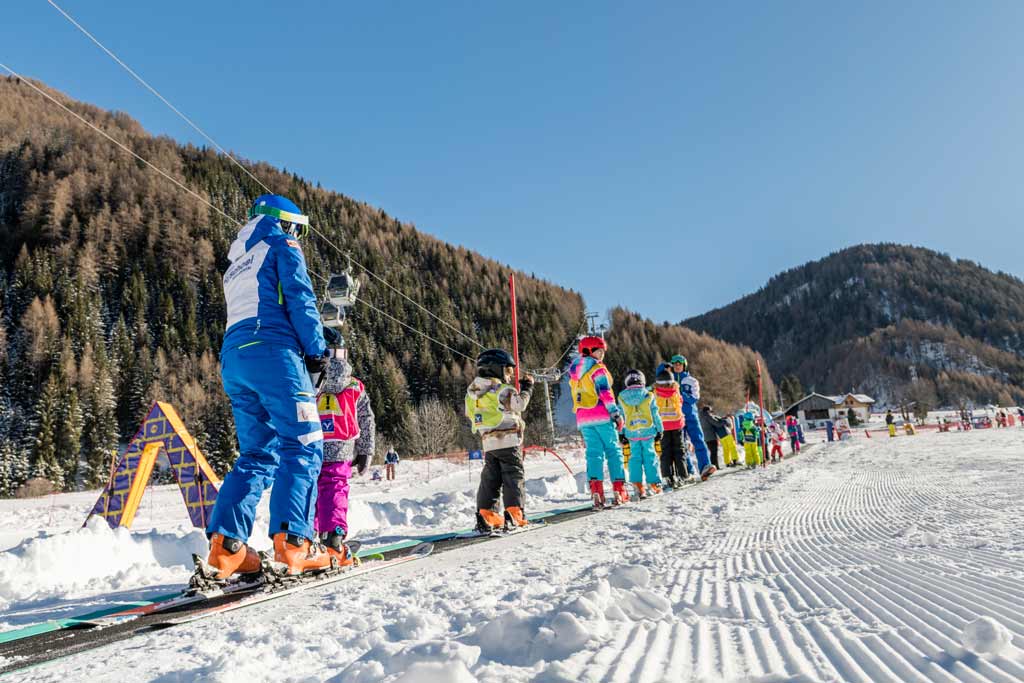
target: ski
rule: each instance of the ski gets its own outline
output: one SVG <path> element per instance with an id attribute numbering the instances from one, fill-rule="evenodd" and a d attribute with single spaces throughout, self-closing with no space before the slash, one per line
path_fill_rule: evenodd
<path id="1" fill-rule="evenodd" d="M 524 526 L 513 527 L 509 528 L 493 529 L 488 534 L 475 529 L 467 532 L 462 532 L 452 538 L 462 540 L 481 538 L 501 538 L 543 528 L 548 525 L 542 521 L 536 521 Z"/>
<path id="2" fill-rule="evenodd" d="M 421 543 L 413 548 L 408 554 L 390 559 L 373 561 L 335 571 L 330 571 L 310 576 L 302 575 L 291 577 L 280 577 L 285 579 L 278 583 L 271 580 L 257 590 L 237 600 L 193 611 L 179 617 L 171 616 L 164 620 L 149 626 L 150 630 L 161 629 L 192 622 L 218 614 L 224 613 L 263 603 L 313 588 L 318 588 L 361 576 L 395 566 L 428 557 L 433 551 L 433 543 Z"/>

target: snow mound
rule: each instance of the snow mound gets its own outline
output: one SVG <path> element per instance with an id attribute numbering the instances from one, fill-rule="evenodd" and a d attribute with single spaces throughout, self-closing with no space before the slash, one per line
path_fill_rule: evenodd
<path id="1" fill-rule="evenodd" d="M 525 481 L 525 489 L 528 495 L 545 498 L 571 497 L 579 493 L 579 487 L 575 477 L 571 477 L 567 474 L 531 479 Z"/>
<path id="2" fill-rule="evenodd" d="M 468 670 L 477 664 L 481 649 L 454 641 L 431 640 L 404 647 L 391 642 L 382 642 L 346 667 L 338 676 L 329 679 L 329 683 L 476 683 L 477 679 Z"/>
<path id="3" fill-rule="evenodd" d="M 101 518 L 93 518 L 86 526 L 73 531 L 30 538 L 0 555 L 0 609 L 5 609 L 15 602 L 90 594 L 184 580 L 190 574 L 192 553 L 204 554 L 208 548 L 204 532 L 197 530 L 181 533 L 133 533 L 123 528 L 111 529 Z"/>
<path id="4" fill-rule="evenodd" d="M 1000 654 L 1010 645 L 1012 638 L 1011 632 L 1004 626 L 990 617 L 981 617 L 965 625 L 961 637 L 961 642 L 965 648 L 973 652 L 983 654 Z"/>
<path id="5" fill-rule="evenodd" d="M 939 544 L 941 538 L 940 534 L 933 532 L 923 532 L 920 536 L 920 544 L 926 546 L 934 546 Z"/>

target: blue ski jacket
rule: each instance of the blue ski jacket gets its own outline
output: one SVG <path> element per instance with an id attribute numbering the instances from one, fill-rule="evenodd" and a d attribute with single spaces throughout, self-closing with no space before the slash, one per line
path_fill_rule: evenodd
<path id="1" fill-rule="evenodd" d="M 227 309 L 227 323 L 222 349 L 238 348 L 254 343 L 278 344 L 295 350 L 304 355 L 321 356 L 326 349 L 317 302 L 299 243 L 281 230 L 278 219 L 268 216 L 257 216 L 244 225 L 230 248 L 228 256 L 231 264 L 222 278 Z"/>

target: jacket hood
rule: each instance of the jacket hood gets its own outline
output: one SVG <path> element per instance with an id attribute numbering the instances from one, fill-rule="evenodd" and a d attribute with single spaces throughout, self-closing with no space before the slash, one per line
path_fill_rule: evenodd
<path id="1" fill-rule="evenodd" d="M 625 403 L 631 406 L 635 406 L 639 405 L 650 397 L 650 394 L 646 388 L 638 387 L 634 387 L 625 389 L 619 393 L 619 398 Z"/>
<path id="2" fill-rule="evenodd" d="M 501 382 L 495 379 L 483 377 L 476 377 L 470 384 L 466 391 L 474 397 L 478 399 L 492 389 L 492 387 L 500 386 Z"/>
<path id="3" fill-rule="evenodd" d="M 352 377 L 352 368 L 346 360 L 340 358 L 332 357 L 329 362 L 326 372 L 326 377 L 321 387 L 322 392 L 336 394 L 342 392 L 350 384 Z"/>
<path id="4" fill-rule="evenodd" d="M 274 232 L 275 228 L 279 230 L 277 220 L 267 216 L 257 216 L 243 225 L 228 252 L 228 258 L 232 263 L 242 257 L 248 250 L 251 244 L 259 241 Z"/>
<path id="5" fill-rule="evenodd" d="M 595 358 L 589 357 L 580 357 L 572 363 L 569 370 L 570 378 L 574 380 L 578 380 L 598 363 Z"/>
<path id="6" fill-rule="evenodd" d="M 656 383 L 654 388 L 656 392 L 663 396 L 672 394 L 673 392 L 678 393 L 679 389 L 679 384 L 674 380 L 667 383 L 660 382 Z"/>

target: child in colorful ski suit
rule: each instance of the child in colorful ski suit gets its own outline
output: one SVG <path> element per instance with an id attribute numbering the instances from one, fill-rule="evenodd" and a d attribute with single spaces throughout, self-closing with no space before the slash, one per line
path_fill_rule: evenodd
<path id="1" fill-rule="evenodd" d="M 646 379 L 641 371 L 633 369 L 629 369 L 624 379 L 625 389 L 618 397 L 618 404 L 624 419 L 621 438 L 628 443 L 631 454 L 629 462 L 629 478 L 639 498 L 645 498 L 649 492 L 656 494 L 661 492 L 658 459 L 655 447 L 656 443 L 660 445 L 663 427 L 654 394 L 646 388 Z M 644 487 L 644 474 L 647 478 L 648 490 Z"/>
<path id="2" fill-rule="evenodd" d="M 782 446 L 784 438 L 782 430 L 777 424 L 773 424 L 770 429 L 770 435 L 771 447 L 770 458 L 773 463 L 784 458 Z"/>
<path id="3" fill-rule="evenodd" d="M 682 400 L 677 383 L 666 368 L 657 373 L 654 389 L 655 400 L 663 426 L 660 461 L 662 482 L 666 485 L 674 487 L 680 486 L 689 476 L 687 465 L 688 446 L 686 442 L 685 428 L 685 417 L 683 413 Z"/>
<path id="4" fill-rule="evenodd" d="M 745 464 L 750 468 L 754 468 L 761 464 L 760 450 L 761 430 L 755 423 L 753 414 L 748 412 L 744 416 L 741 424 L 740 435 L 744 446 L 745 454 Z"/>
<path id="5" fill-rule="evenodd" d="M 604 481 L 605 461 L 613 485 L 614 505 L 630 500 L 625 487 L 625 475 L 622 456 L 617 436 L 623 424 L 623 419 L 612 390 L 612 376 L 602 362 L 607 349 L 605 339 L 595 336 L 586 336 L 580 340 L 578 348 L 580 356 L 570 364 L 569 379 L 576 422 L 586 445 L 587 474 L 595 507 L 603 508 L 605 504 Z"/>
<path id="6" fill-rule="evenodd" d="M 521 378 L 519 391 L 512 384 L 515 361 L 505 349 L 486 349 L 477 357 L 477 376 L 468 387 L 465 399 L 465 413 L 471 423 L 473 431 L 481 436 L 484 464 L 477 493 L 477 530 L 482 533 L 491 533 L 496 529 L 517 527 L 527 525 L 524 509 L 524 482 L 525 476 L 522 447 L 526 424 L 521 416 L 528 406 L 533 380 L 529 374 Z M 504 516 L 498 512 L 499 497 L 504 501 Z"/>
<path id="7" fill-rule="evenodd" d="M 343 565 L 351 564 L 353 560 L 344 541 L 348 534 L 349 482 L 354 470 L 359 476 L 364 473 L 374 453 L 376 430 L 375 420 L 369 397 L 362 382 L 351 375 L 351 367 L 347 360 L 337 355 L 330 358 L 325 378 L 317 396 L 317 406 L 324 438 L 324 460 L 317 483 L 315 528 L 327 549 Z"/>
<path id="8" fill-rule="evenodd" d="M 797 418 L 791 415 L 786 417 L 786 426 L 789 437 L 791 448 L 791 453 L 795 454 L 800 452 L 800 442 Z"/>

